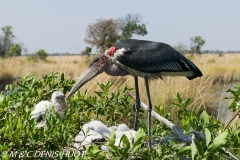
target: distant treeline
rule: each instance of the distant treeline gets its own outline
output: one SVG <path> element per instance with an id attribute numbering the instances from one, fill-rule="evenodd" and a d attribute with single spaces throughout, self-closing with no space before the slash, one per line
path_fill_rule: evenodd
<path id="1" fill-rule="evenodd" d="M 215 50 L 204 50 L 200 52 L 205 53 L 218 53 L 216 54 L 221 53 L 226 53 L 224 54 L 231 53 L 240 53 L 240 49 L 239 51 L 231 50 L 227 51 Z"/>
<path id="2" fill-rule="evenodd" d="M 226 52 L 225 51 L 215 50 L 204 50 L 200 52 L 202 53 L 200 54 L 209 54 L 207 53 L 212 54 L 220 54 L 218 53 L 227 54 L 240 54 L 240 50 L 238 51 L 232 51 L 230 50 Z M 48 56 L 89 56 L 87 55 L 83 55 L 79 53 L 48 53 Z M 189 54 L 192 52 L 188 51 L 184 51 L 183 54 Z M 34 54 L 22 54 L 22 56 L 29 56 Z M 96 55 L 92 53 L 91 55 Z"/>

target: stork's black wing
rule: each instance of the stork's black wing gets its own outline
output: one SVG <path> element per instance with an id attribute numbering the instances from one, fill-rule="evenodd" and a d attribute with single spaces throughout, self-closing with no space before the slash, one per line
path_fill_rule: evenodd
<path id="1" fill-rule="evenodd" d="M 192 71 L 196 74 L 192 77 L 187 78 L 191 79 L 202 76 L 202 74 L 200 70 L 189 60 L 170 46 L 164 43 L 148 41 L 131 39 L 129 39 L 116 43 L 117 49 L 125 48 L 123 49 L 127 50 L 122 54 L 118 55 L 117 60 L 122 64 L 136 70 L 143 72 L 149 73 L 168 72 L 179 72 Z"/>

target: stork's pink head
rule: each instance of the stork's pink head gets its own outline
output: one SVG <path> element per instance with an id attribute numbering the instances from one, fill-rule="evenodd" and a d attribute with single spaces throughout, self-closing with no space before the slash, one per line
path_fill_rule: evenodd
<path id="1" fill-rule="evenodd" d="M 110 47 L 107 52 L 107 53 L 110 57 L 114 55 L 114 51 L 115 52 L 117 48 L 114 46 L 112 47 Z"/>

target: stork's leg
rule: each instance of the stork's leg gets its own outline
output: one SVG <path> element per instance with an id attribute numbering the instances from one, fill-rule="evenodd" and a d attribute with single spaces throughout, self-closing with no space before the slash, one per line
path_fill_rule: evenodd
<path id="1" fill-rule="evenodd" d="M 135 117 L 134 126 L 134 130 L 137 131 L 138 127 L 138 119 L 140 104 L 139 90 L 138 83 L 138 77 L 134 77 L 135 83 L 136 98 L 135 111 Z"/>
<path id="2" fill-rule="evenodd" d="M 149 142 L 148 140 L 149 148 L 151 148 L 151 118 L 152 106 L 150 96 L 149 88 L 148 77 L 144 77 L 146 89 L 146 92 L 148 100 L 148 108 L 149 106 L 148 111 L 148 134 L 149 140 L 148 138 Z"/>

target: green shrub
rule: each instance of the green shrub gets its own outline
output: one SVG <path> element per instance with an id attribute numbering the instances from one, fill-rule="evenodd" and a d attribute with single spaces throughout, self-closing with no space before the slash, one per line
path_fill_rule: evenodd
<path id="1" fill-rule="evenodd" d="M 205 110 L 199 116 L 195 115 L 195 111 L 187 109 L 191 99 L 183 99 L 177 94 L 171 108 L 176 110 L 175 114 L 180 127 L 185 134 L 191 134 L 193 130 L 200 131 L 206 134 L 206 142 L 196 141 L 196 147 L 189 144 L 180 143 L 171 139 L 168 143 L 161 143 L 160 137 L 166 138 L 173 135 L 171 129 L 165 125 L 154 119 L 152 125 L 152 138 L 155 142 L 150 153 L 146 145 L 147 138 L 146 133 L 147 129 L 146 124 L 146 114 L 142 114 L 140 123 L 142 128 L 138 130 L 137 135 L 131 146 L 129 140 L 124 136 L 121 138 L 122 146 L 114 146 L 115 136 L 113 132 L 107 145 L 108 153 L 101 151 L 97 145 L 92 145 L 77 151 L 72 149 L 72 144 L 74 137 L 81 131 L 81 126 L 92 118 L 97 119 L 108 125 L 113 125 L 123 123 L 132 123 L 134 115 L 132 103 L 126 93 L 130 88 L 124 87 L 111 93 L 108 91 L 114 83 L 99 84 L 101 91 L 96 91 L 94 95 L 88 95 L 87 91 L 81 92 L 77 92 L 67 101 L 68 109 L 65 114 L 65 118 L 61 119 L 58 114 L 53 113 L 46 117 L 47 122 L 45 127 L 39 128 L 35 128 L 36 124 L 35 120 L 30 120 L 30 114 L 33 109 L 35 104 L 42 100 L 49 100 L 54 90 L 59 90 L 66 94 L 75 82 L 72 80 L 65 79 L 64 74 L 52 73 L 48 75 L 43 75 L 41 79 L 26 76 L 18 81 L 18 89 L 14 92 L 14 85 L 9 85 L 6 87 L 8 91 L 6 94 L 0 93 L 0 152 L 4 159 L 12 159 L 16 158 L 27 159 L 40 159 L 39 155 L 33 155 L 45 151 L 53 154 L 43 155 L 43 159 L 139 159 L 177 159 L 181 156 L 194 159 L 226 159 L 227 154 L 222 150 L 225 148 L 236 156 L 240 156 L 240 127 L 234 128 L 230 127 L 223 132 L 223 125 L 219 121 L 212 119 Z M 155 111 L 169 120 L 171 116 L 164 107 L 156 106 Z M 239 92 L 236 92 L 236 97 L 239 97 Z M 74 157 L 73 152 L 78 153 Z M 71 155 L 67 155 L 67 150 Z M 10 155 L 15 158 L 9 158 Z"/>
<path id="2" fill-rule="evenodd" d="M 42 60 L 49 63 L 51 63 L 57 63 L 53 61 L 53 62 L 52 61 L 48 61 L 47 58 L 48 55 L 44 49 L 42 49 L 38 50 L 35 54 L 32 54 L 28 55 L 27 59 L 30 61 L 35 61 Z"/>
<path id="3" fill-rule="evenodd" d="M 90 47 L 86 47 L 84 51 L 81 52 L 81 55 L 90 55 L 91 51 L 92 53 L 92 48 Z"/>
<path id="4" fill-rule="evenodd" d="M 34 54 L 30 54 L 27 56 L 27 60 L 30 61 L 37 61 L 37 56 Z"/>
<path id="5" fill-rule="evenodd" d="M 47 56 L 48 56 L 45 50 L 43 49 L 41 49 L 37 51 L 36 54 L 38 58 L 42 60 L 46 60 Z"/>
<path id="6" fill-rule="evenodd" d="M 208 61 L 206 62 L 211 63 L 216 63 L 215 59 L 208 59 Z"/>
<path id="7" fill-rule="evenodd" d="M 20 45 L 18 44 L 13 44 L 6 53 L 7 58 L 8 57 L 17 56 L 21 56 L 22 49 Z"/>

